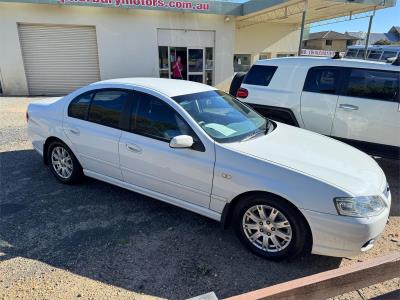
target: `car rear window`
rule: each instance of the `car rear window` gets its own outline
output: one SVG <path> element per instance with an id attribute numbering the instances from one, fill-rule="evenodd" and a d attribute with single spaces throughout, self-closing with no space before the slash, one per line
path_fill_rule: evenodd
<path id="1" fill-rule="evenodd" d="M 257 65 L 253 65 L 245 77 L 243 83 L 253 85 L 264 86 L 268 86 L 274 75 L 277 69 L 277 66 L 269 66 Z"/>

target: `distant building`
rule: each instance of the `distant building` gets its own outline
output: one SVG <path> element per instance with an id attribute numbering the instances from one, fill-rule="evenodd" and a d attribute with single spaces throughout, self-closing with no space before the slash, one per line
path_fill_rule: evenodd
<path id="1" fill-rule="evenodd" d="M 303 43 L 303 49 L 325 50 L 336 51 L 342 52 L 347 50 L 347 46 L 355 45 L 359 38 L 350 34 L 346 33 L 345 34 L 333 31 L 323 31 L 321 32 L 310 33 L 308 38 Z"/>
<path id="2" fill-rule="evenodd" d="M 370 45 L 372 45 L 379 41 L 386 41 L 392 43 L 400 43 L 400 26 L 394 26 L 386 33 L 370 33 L 369 42 Z M 347 32 L 345 33 L 358 38 L 356 45 L 365 45 L 366 41 L 366 37 L 367 33 L 362 31 L 358 31 L 360 32 Z"/>

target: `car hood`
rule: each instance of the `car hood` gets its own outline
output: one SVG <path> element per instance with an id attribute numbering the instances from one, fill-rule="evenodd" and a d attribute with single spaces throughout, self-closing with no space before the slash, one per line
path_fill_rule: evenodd
<path id="1" fill-rule="evenodd" d="M 225 144 L 227 148 L 256 158 L 262 160 L 281 165 L 288 168 L 313 177 L 340 188 L 353 195 L 373 195 L 382 192 L 386 185 L 386 179 L 384 173 L 375 160 L 366 154 L 346 144 L 319 134 L 284 124 L 278 122 L 275 130 L 266 135 L 241 142 Z"/>

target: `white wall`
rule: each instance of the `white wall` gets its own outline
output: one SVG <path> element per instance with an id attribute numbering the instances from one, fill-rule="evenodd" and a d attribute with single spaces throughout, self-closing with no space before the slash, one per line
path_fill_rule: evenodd
<path id="1" fill-rule="evenodd" d="M 92 25 L 96 26 L 101 79 L 106 79 L 122 77 L 147 76 L 158 77 L 158 61 L 157 28 L 163 28 L 197 30 L 215 30 L 215 84 L 220 87 L 230 81 L 233 73 L 233 54 L 235 35 L 235 21 L 226 22 L 223 16 L 216 15 L 181 13 L 127 9 L 46 5 L 42 4 L 0 3 L 0 69 L 4 95 L 27 95 L 28 91 L 18 34 L 17 23 Z"/>
<path id="2" fill-rule="evenodd" d="M 247 27 L 236 29 L 235 54 L 252 54 L 253 62 L 258 59 L 258 55 L 263 52 L 271 53 L 271 57 L 276 57 L 276 53 L 297 53 L 300 36 L 300 31 L 297 26 L 290 24 L 281 24 L 270 22 L 268 23 L 263 23 L 257 24 Z"/>

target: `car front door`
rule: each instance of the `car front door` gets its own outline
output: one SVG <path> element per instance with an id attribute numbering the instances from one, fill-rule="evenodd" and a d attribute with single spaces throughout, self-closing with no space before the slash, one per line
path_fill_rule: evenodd
<path id="1" fill-rule="evenodd" d="M 135 91 L 135 98 L 132 102 L 130 122 L 128 131 L 122 132 L 119 148 L 120 158 L 120 165 L 124 180 L 130 184 L 183 201 L 189 202 L 202 207 L 209 208 L 215 158 L 214 144 L 203 144 L 181 115 L 164 100 L 149 94 Z M 194 139 L 195 143 L 192 148 L 178 149 L 169 147 L 170 140 L 177 135 L 191 135 Z"/>
<path id="2" fill-rule="evenodd" d="M 307 74 L 301 97 L 301 114 L 304 125 L 306 129 L 326 135 L 330 135 L 331 131 L 337 103 L 341 76 L 341 69 L 334 67 L 321 67 L 323 66 L 310 68 Z"/>
<path id="3" fill-rule="evenodd" d="M 84 169 L 87 171 L 121 180 L 122 176 L 119 164 L 119 156 L 118 152 L 119 140 L 122 132 L 120 128 L 121 127 L 122 113 L 128 100 L 132 95 L 133 91 L 121 89 L 103 89 L 90 91 L 79 96 L 72 100 L 68 108 L 63 124 L 63 128 L 66 135 L 72 143 Z"/>
<path id="4" fill-rule="evenodd" d="M 346 84 L 343 91 L 343 95 L 339 96 L 332 132 L 332 136 L 346 139 L 393 146 L 400 147 L 400 122 L 399 99 L 399 80 L 400 72 L 383 70 L 353 68 L 349 68 L 346 72 Z"/>

